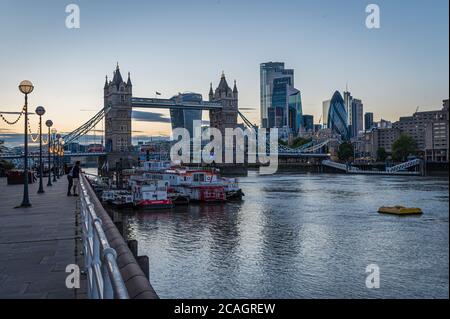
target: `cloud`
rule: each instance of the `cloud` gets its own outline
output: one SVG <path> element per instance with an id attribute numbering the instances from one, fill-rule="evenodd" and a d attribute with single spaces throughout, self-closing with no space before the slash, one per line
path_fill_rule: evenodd
<path id="1" fill-rule="evenodd" d="M 136 121 L 152 122 L 169 123 L 171 122 L 170 118 L 164 117 L 164 114 L 151 112 L 136 111 L 132 111 L 132 119 Z"/>

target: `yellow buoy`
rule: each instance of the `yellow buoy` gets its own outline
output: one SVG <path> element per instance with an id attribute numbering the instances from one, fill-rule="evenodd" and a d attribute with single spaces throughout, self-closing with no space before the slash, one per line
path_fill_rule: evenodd
<path id="1" fill-rule="evenodd" d="M 423 211 L 419 208 L 409 208 L 401 206 L 396 206 L 392 207 L 380 207 L 378 210 L 379 213 L 389 214 L 402 215 L 418 215 L 423 213 Z"/>

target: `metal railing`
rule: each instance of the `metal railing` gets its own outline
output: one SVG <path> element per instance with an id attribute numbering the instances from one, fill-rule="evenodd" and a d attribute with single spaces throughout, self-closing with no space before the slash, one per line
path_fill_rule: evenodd
<path id="1" fill-rule="evenodd" d="M 397 172 L 411 167 L 420 165 L 421 164 L 421 160 L 419 159 L 415 159 L 408 161 L 388 168 L 387 167 L 387 171 L 390 172 Z"/>
<path id="2" fill-rule="evenodd" d="M 102 220 L 98 218 L 93 204 L 86 186 L 87 182 L 86 178 L 82 175 L 80 179 L 80 194 L 82 227 L 83 249 L 85 261 L 85 270 L 87 278 L 87 294 L 89 299 L 129 299 L 128 293 L 117 263 L 117 256 L 116 252 L 109 244 L 102 227 Z"/>

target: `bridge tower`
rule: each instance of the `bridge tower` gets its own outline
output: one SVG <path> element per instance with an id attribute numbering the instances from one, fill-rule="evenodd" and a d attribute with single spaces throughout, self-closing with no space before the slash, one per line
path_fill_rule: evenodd
<path id="1" fill-rule="evenodd" d="M 104 87 L 104 107 L 111 107 L 105 116 L 105 149 L 107 154 L 108 170 L 114 170 L 118 164 L 124 168 L 131 167 L 134 160 L 132 148 L 132 129 L 131 125 L 132 107 L 132 85 L 129 72 L 127 82 L 123 81 L 118 63 L 116 69 L 113 74 L 113 80 L 109 82 L 107 76 Z"/>
<path id="2" fill-rule="evenodd" d="M 218 86 L 213 93 L 212 82 L 210 86 L 209 97 L 209 101 L 213 102 L 217 102 L 221 103 L 223 107 L 222 110 L 210 110 L 210 127 L 214 127 L 220 130 L 224 137 L 225 132 L 225 128 L 235 128 L 239 125 L 237 124 L 238 112 L 238 91 L 236 85 L 236 80 L 234 83 L 234 87 L 232 90 L 228 85 L 224 74 L 222 71 L 222 75 Z"/>

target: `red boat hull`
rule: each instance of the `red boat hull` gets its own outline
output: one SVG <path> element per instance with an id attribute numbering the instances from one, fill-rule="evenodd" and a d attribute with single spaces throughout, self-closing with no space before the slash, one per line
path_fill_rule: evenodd
<path id="1" fill-rule="evenodd" d="M 135 203 L 135 207 L 148 210 L 159 209 L 169 209 L 174 207 L 174 205 L 170 199 L 166 199 L 168 200 L 142 200 Z"/>

